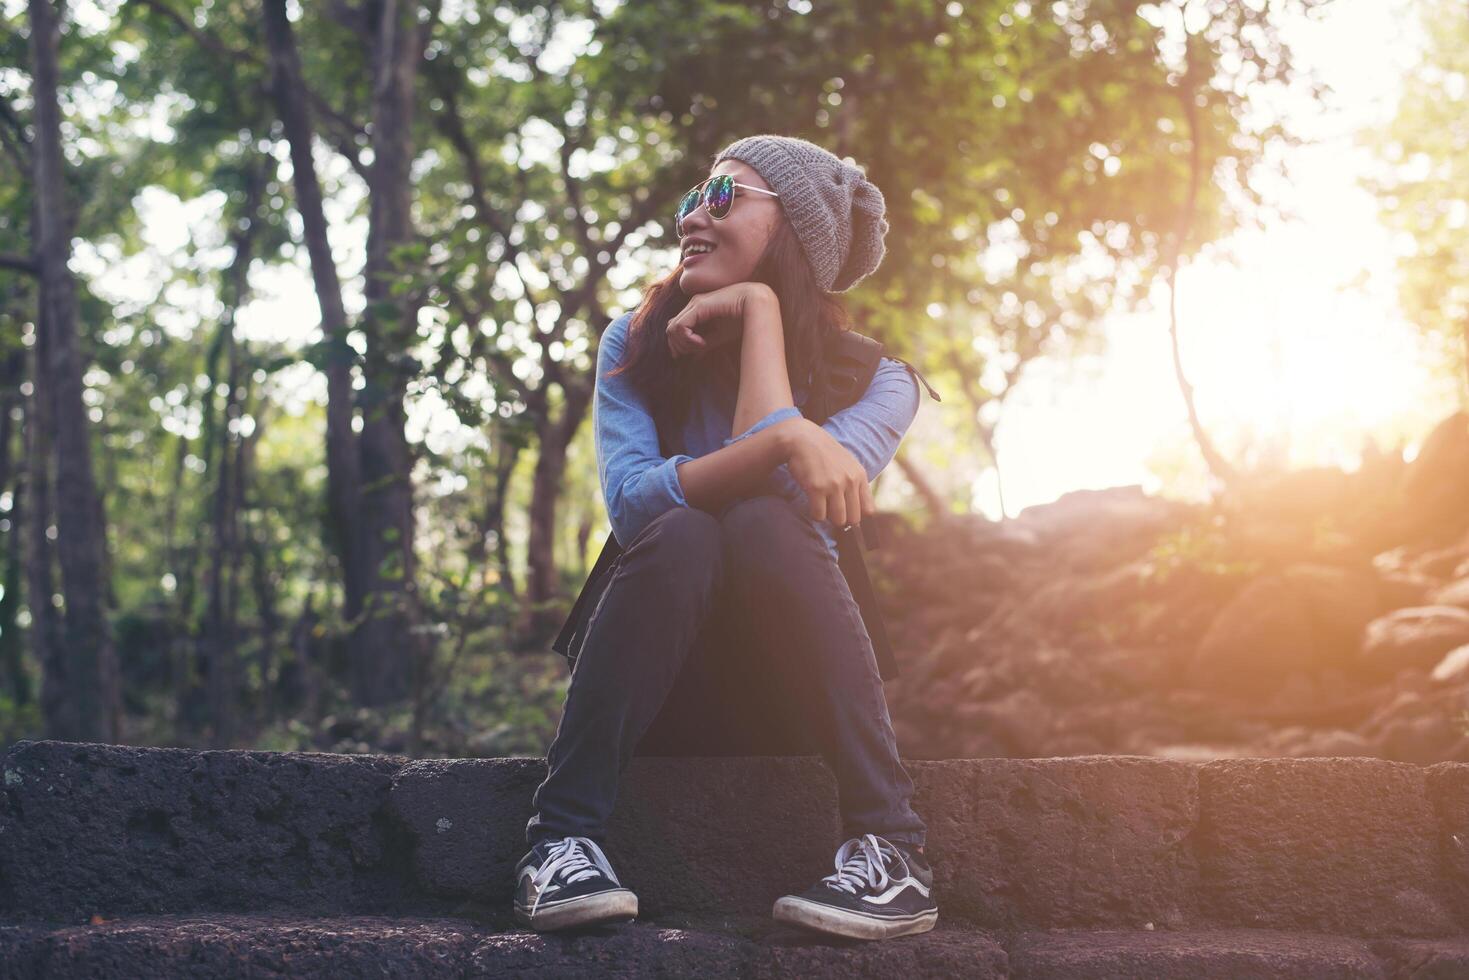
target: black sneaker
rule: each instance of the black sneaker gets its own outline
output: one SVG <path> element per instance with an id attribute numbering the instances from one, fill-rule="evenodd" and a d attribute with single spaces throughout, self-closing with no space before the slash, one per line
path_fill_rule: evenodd
<path id="1" fill-rule="evenodd" d="M 548 930 L 613 921 L 631 921 L 638 913 L 638 898 L 632 891 L 622 886 L 599 846 L 591 838 L 574 836 L 539 840 L 515 866 L 517 880 L 514 913 L 517 920 L 537 930 Z"/>
<path id="2" fill-rule="evenodd" d="M 868 834 L 842 843 L 835 857 L 836 870 L 803 893 L 781 897 L 774 903 L 773 916 L 777 920 L 841 936 L 863 939 L 882 939 L 925 932 L 934 928 L 938 912 L 932 893 L 933 873 L 925 858 L 909 845 L 895 844 L 878 835 Z"/>

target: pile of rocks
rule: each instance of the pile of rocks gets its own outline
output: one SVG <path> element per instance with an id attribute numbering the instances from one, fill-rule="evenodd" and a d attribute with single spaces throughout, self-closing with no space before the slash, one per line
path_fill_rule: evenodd
<path id="1" fill-rule="evenodd" d="M 1408 762 L 1469 761 L 1469 414 L 1444 419 L 1410 463 L 1397 454 L 1372 454 L 1356 473 L 1317 468 L 1257 481 L 1219 506 L 1206 507 L 1145 495 L 1138 486 L 1072 493 L 998 523 L 966 516 L 919 529 L 890 519 L 882 547 L 868 556 L 902 671 L 888 686 L 889 701 L 904 756 L 927 758 L 1128 753 L 1199 759 L 1246 756 L 1366 755 Z"/>

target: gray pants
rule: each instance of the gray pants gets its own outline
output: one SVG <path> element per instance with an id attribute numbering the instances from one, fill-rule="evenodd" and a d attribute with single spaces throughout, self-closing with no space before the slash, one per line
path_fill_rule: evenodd
<path id="1" fill-rule="evenodd" d="M 547 755 L 548 775 L 535 792 L 526 840 L 577 835 L 603 841 L 622 773 L 635 752 L 640 755 L 801 754 L 820 752 L 836 778 L 845 838 L 873 832 L 893 840 L 923 845 L 927 827 L 910 807 L 914 784 L 901 763 L 872 644 L 845 579 L 816 529 L 783 496 L 763 495 L 736 501 L 719 518 L 695 508 L 672 508 L 651 522 L 625 548 L 592 619 L 574 668 L 560 724 Z"/>

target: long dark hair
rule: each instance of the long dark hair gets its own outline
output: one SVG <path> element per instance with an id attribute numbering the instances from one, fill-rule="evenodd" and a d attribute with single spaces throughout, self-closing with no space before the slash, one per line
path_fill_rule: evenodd
<path id="1" fill-rule="evenodd" d="M 666 343 L 667 322 L 690 302 L 678 284 L 682 263 L 671 273 L 647 289 L 629 324 L 628 341 L 623 359 L 609 374 L 626 374 L 632 383 L 647 393 L 660 435 L 666 439 L 680 431 L 694 391 L 707 382 L 709 371 L 717 369 L 719 352 L 701 357 L 674 358 Z M 783 328 L 788 372 L 793 391 L 805 384 L 830 333 L 850 329 L 850 317 L 841 299 L 819 287 L 790 222 L 781 215 L 750 279 L 771 286 L 778 299 Z"/>

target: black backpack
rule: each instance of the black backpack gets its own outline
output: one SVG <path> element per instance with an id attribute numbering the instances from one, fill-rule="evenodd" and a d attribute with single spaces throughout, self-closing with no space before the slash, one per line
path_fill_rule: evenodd
<path id="1" fill-rule="evenodd" d="M 830 415 L 857 402 L 870 384 L 883 354 L 884 344 L 851 330 L 832 333 L 815 370 L 810 395 L 801 409 L 803 416 L 818 424 L 823 424 Z M 863 558 L 863 546 L 870 549 L 880 547 L 875 523 L 869 520 L 850 530 L 835 529 L 840 568 L 858 605 L 873 645 L 883 681 L 897 675 L 897 666 Z M 610 534 L 552 647 L 574 666 L 592 616 L 614 574 L 622 549 L 615 536 Z M 912 364 L 897 357 L 937 402 L 942 399 Z"/>

